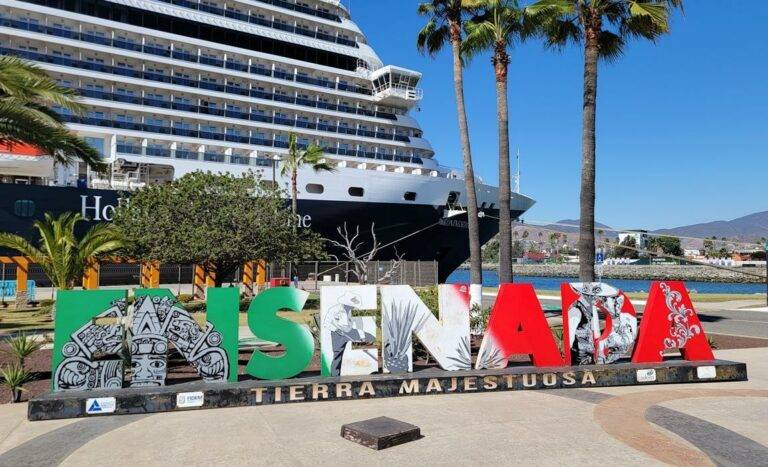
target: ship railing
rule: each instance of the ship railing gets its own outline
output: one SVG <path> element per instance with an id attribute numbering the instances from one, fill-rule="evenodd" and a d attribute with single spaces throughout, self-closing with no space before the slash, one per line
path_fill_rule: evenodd
<path id="1" fill-rule="evenodd" d="M 438 165 L 438 170 L 445 178 L 454 179 L 464 179 L 464 173 L 462 169 L 446 166 Z"/>
<path id="2" fill-rule="evenodd" d="M 417 101 L 423 99 L 423 89 L 416 87 L 387 86 L 375 90 L 374 97 L 380 100 L 390 97 L 395 97 L 410 101 Z"/>
<path id="3" fill-rule="evenodd" d="M 215 152 L 206 152 L 184 149 L 172 149 L 153 147 L 146 147 L 118 142 L 116 151 L 118 158 L 122 155 L 131 156 L 154 157 L 163 157 L 163 158 L 224 163 L 234 165 L 260 167 L 272 167 L 273 161 L 269 159 L 238 154 L 227 154 Z"/>

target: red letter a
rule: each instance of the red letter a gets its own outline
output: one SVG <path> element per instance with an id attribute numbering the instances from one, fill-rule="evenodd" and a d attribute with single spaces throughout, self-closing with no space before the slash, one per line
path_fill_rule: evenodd
<path id="1" fill-rule="evenodd" d="M 697 315 L 694 310 L 689 296 L 683 282 L 675 281 L 653 282 L 640 326 L 639 337 L 632 359 L 632 363 L 655 363 L 663 361 L 663 352 L 668 349 L 679 348 L 684 359 L 692 361 L 704 361 L 715 360 L 712 351 Z"/>
<path id="2" fill-rule="evenodd" d="M 476 369 L 491 368 L 506 368 L 509 356 L 517 354 L 528 354 L 536 367 L 563 366 L 563 361 L 534 290 L 532 284 L 502 284 L 490 316 L 488 326 L 483 339 L 476 363 Z"/>

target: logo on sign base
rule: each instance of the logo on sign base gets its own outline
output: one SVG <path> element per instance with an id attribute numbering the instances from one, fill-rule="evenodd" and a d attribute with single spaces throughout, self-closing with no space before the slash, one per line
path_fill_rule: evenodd
<path id="1" fill-rule="evenodd" d="M 177 394 L 176 401 L 177 407 L 181 408 L 202 407 L 204 403 L 204 396 L 203 392 L 188 392 Z"/>
<path id="2" fill-rule="evenodd" d="M 101 398 L 88 398 L 86 401 L 86 414 L 98 414 L 111 413 L 115 412 L 116 408 L 116 399 L 113 397 L 105 397 Z"/>

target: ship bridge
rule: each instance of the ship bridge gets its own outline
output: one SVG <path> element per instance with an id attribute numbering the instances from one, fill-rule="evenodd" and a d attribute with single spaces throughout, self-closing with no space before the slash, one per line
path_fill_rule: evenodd
<path id="1" fill-rule="evenodd" d="M 403 68 L 389 65 L 370 72 L 370 76 L 373 86 L 374 97 L 380 104 L 401 107 L 411 108 L 423 98 L 423 89 L 416 87 L 422 76 L 421 73 Z"/>

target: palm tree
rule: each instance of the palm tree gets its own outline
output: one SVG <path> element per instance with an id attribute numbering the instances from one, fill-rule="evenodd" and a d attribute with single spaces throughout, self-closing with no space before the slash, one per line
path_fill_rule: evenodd
<path id="1" fill-rule="evenodd" d="M 469 59 L 488 50 L 492 51 L 492 63 L 494 70 L 496 86 L 499 150 L 498 158 L 499 170 L 499 239 L 500 243 L 499 258 L 499 278 L 501 283 L 512 282 L 511 257 L 511 185 L 509 143 L 508 92 L 507 78 L 510 59 L 508 48 L 523 41 L 535 31 L 532 21 L 518 5 L 517 0 L 480 0 L 479 5 L 479 12 L 465 24 L 466 37 L 462 45 L 463 58 Z"/>
<path id="2" fill-rule="evenodd" d="M 480 0 L 432 0 L 418 5 L 418 13 L 428 18 L 428 22 L 419 33 L 417 39 L 417 47 L 421 52 L 434 56 L 450 42 L 453 60 L 453 78 L 464 170 L 465 187 L 467 194 L 467 206 L 470 261 L 471 303 L 480 305 L 481 300 L 482 262 L 479 232 L 479 223 L 477 199 L 468 125 L 464 98 L 463 67 L 461 55 L 462 41 L 462 25 L 465 16 L 473 12 Z"/>
<path id="3" fill-rule="evenodd" d="M 67 164 L 79 159 L 97 171 L 103 171 L 106 167 L 101 161 L 101 155 L 81 138 L 67 129 L 60 116 L 49 107 L 56 106 L 78 113 L 84 110 L 73 90 L 60 86 L 40 68 L 19 58 L 11 56 L 0 56 L 0 143 L 7 145 L 24 144 L 34 146 L 52 156 L 56 162 Z"/>
<path id="4" fill-rule="evenodd" d="M 65 213 L 55 219 L 50 213 L 46 213 L 43 221 L 36 221 L 33 225 L 40 235 L 39 246 L 35 246 L 20 236 L 8 233 L 0 233 L 0 246 L 17 251 L 34 263 L 40 266 L 47 277 L 51 280 L 53 287 L 63 290 L 71 289 L 82 276 L 86 266 L 98 256 L 113 252 L 123 247 L 124 243 L 120 234 L 111 224 L 98 224 L 88 230 L 79 240 L 75 233 L 76 224 L 85 219 L 78 213 Z"/>
<path id="5" fill-rule="evenodd" d="M 570 42 L 582 44 L 584 51 L 582 162 L 580 205 L 580 235 L 579 244 L 580 266 L 580 280 L 592 282 L 595 277 L 595 217 L 594 213 L 595 201 L 596 139 L 595 133 L 598 60 L 613 61 L 622 54 L 627 40 L 631 38 L 643 38 L 653 41 L 669 31 L 669 17 L 673 9 L 682 7 L 682 0 L 539 0 L 527 8 L 529 13 L 540 18 L 544 22 L 547 45 L 555 47 L 562 47 Z"/>
<path id="6" fill-rule="evenodd" d="M 324 154 L 322 149 L 315 145 L 310 145 L 304 150 L 299 148 L 296 134 L 291 133 L 289 137 L 288 157 L 282 160 L 281 176 L 290 176 L 291 182 L 292 208 L 292 213 L 297 216 L 298 182 L 298 171 L 302 166 L 309 165 L 315 172 L 324 171 L 332 171 L 334 170 L 330 165 L 323 161 Z"/>

